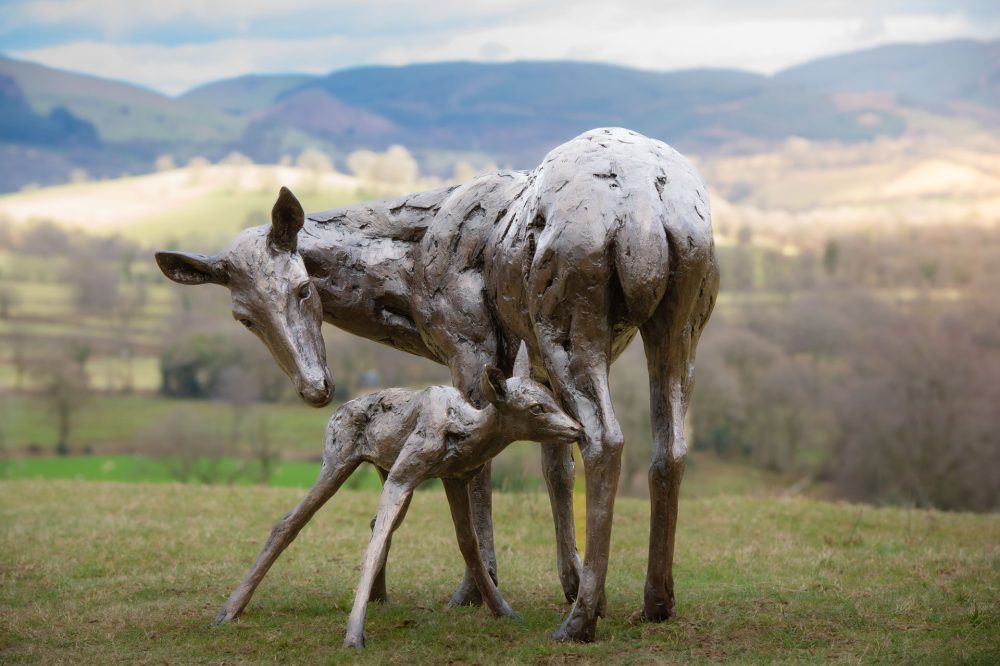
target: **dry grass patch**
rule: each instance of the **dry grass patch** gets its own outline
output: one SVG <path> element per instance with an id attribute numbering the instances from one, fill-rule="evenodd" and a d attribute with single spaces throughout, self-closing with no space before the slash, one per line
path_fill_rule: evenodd
<path id="1" fill-rule="evenodd" d="M 446 610 L 444 603 L 462 571 L 443 493 L 419 492 L 395 542 L 389 565 L 391 605 L 371 608 L 368 625 L 369 648 L 359 660 L 372 663 L 486 663 L 839 662 L 996 663 L 1000 641 L 1000 521 L 996 515 L 949 514 L 733 496 L 684 501 L 678 551 L 679 617 L 659 626 L 629 619 L 639 607 L 645 564 L 648 507 L 644 501 L 619 499 L 608 588 L 608 612 L 595 645 L 558 645 L 547 638 L 566 610 L 553 569 L 554 552 L 547 499 L 541 494 L 499 494 L 495 501 L 502 588 L 524 621 L 495 621 L 479 609 Z M 339 648 L 377 494 L 342 491 L 325 507 L 273 569 L 238 624 L 212 629 L 208 623 L 254 558 L 272 523 L 302 496 L 298 490 L 65 482 L 0 482 L 0 661 L 7 663 L 178 663 L 347 662 L 359 657 Z"/>

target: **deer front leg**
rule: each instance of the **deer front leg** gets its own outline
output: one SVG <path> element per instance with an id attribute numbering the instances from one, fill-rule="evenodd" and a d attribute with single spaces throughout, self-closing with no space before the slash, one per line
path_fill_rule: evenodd
<path id="1" fill-rule="evenodd" d="M 518 619 L 519 617 L 502 596 L 488 572 L 482 560 L 477 536 L 472 523 L 469 488 L 467 480 L 443 479 L 443 481 L 456 531 L 457 540 L 468 570 L 471 574 L 484 601 L 495 617 L 506 617 Z"/>
<path id="2" fill-rule="evenodd" d="M 359 649 L 365 647 L 364 624 L 368 603 L 375 578 L 385 564 L 389 538 L 400 522 L 404 510 L 412 495 L 413 489 L 423 478 L 408 478 L 404 480 L 395 478 L 390 474 L 383 488 L 374 528 L 362 565 L 361 577 L 354 603 L 348 622 L 344 643 L 345 647 Z"/>
<path id="3" fill-rule="evenodd" d="M 319 477 L 313 487 L 301 502 L 275 525 L 267 542 L 255 561 L 246 577 L 232 593 L 213 621 L 214 625 L 226 623 L 238 618 L 250 600 L 255 590 L 272 565 L 317 511 L 339 488 L 355 469 L 359 463 L 354 460 L 342 464 L 322 467 Z"/>
<path id="4" fill-rule="evenodd" d="M 581 565 L 576 541 L 573 499 L 575 476 L 575 465 L 571 446 L 561 444 L 541 443 L 543 476 L 546 482 L 555 529 L 556 543 L 556 557 L 559 576 L 566 600 L 571 603 L 576 599 L 579 586 Z"/>
<path id="5" fill-rule="evenodd" d="M 498 576 L 493 533 L 492 506 L 491 463 L 487 463 L 480 472 L 469 483 L 472 524 L 477 536 L 482 560 L 494 582 L 498 584 Z M 490 354 L 486 350 L 450 342 L 453 385 L 473 404 L 480 407 L 485 403 L 482 393 L 480 379 L 484 365 L 497 363 L 495 352 Z M 467 567 L 464 576 L 449 602 L 449 607 L 468 605 L 478 606 L 482 604 L 482 598 L 471 572 Z"/>

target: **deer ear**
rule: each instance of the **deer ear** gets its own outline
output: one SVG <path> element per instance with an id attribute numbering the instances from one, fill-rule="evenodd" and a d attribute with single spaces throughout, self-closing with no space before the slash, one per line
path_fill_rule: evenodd
<path id="1" fill-rule="evenodd" d="M 531 374 L 530 360 L 526 344 L 522 341 L 515 359 L 513 371 L 513 376 L 525 379 L 531 379 Z"/>
<path id="2" fill-rule="evenodd" d="M 229 282 L 229 277 L 225 262 L 220 258 L 198 254 L 168 251 L 155 252 L 156 261 L 163 274 L 173 281 L 187 285 L 196 285 L 210 283 L 225 285 Z"/>
<path id="3" fill-rule="evenodd" d="M 278 197 L 272 209 L 272 226 L 268 237 L 271 244 L 276 249 L 294 253 L 297 247 L 297 234 L 302 229 L 304 222 L 304 211 L 300 203 L 288 188 L 281 187 Z"/>
<path id="4" fill-rule="evenodd" d="M 482 388 L 484 396 L 491 404 L 502 403 L 507 400 L 506 379 L 502 371 L 494 366 L 488 365 L 483 369 L 482 380 Z"/>

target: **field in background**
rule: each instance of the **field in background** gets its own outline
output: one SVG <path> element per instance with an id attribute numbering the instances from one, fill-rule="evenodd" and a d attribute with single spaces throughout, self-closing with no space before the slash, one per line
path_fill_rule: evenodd
<path id="1" fill-rule="evenodd" d="M 261 440 L 280 461 L 298 461 L 319 455 L 323 426 L 333 408 L 315 411 L 300 405 L 263 347 L 231 321 L 228 294 L 217 287 L 191 289 L 169 283 L 153 265 L 152 250 L 167 247 L 203 252 L 217 251 L 242 227 L 266 223 L 277 187 L 289 184 L 310 211 L 432 186 L 434 181 L 414 181 L 413 165 L 402 159 L 394 173 L 410 173 L 409 181 L 394 184 L 337 173 L 314 154 L 312 166 L 253 165 L 237 158 L 213 165 L 202 161 L 144 176 L 73 184 L 1 196 L 0 263 L 0 454 L 13 460 L 27 456 L 18 475 L 65 475 L 73 463 L 38 460 L 57 451 L 76 456 L 83 478 L 100 478 L 108 456 L 162 457 L 173 438 L 172 424 L 192 424 L 183 457 L 206 442 L 226 442 L 209 456 L 222 465 L 250 465 Z M 812 487 L 830 481 L 836 433 L 827 412 L 844 397 L 816 394 L 809 405 L 798 399 L 820 387 L 845 386 L 841 372 L 852 362 L 868 367 L 862 351 L 882 357 L 862 338 L 892 330 L 858 328 L 874 321 L 866 297 L 884 311 L 946 322 L 956 309 L 976 310 L 969 293 L 989 293 L 998 251 L 996 223 L 1000 218 L 1000 148 L 982 136 L 948 142 L 923 135 L 851 145 L 790 140 L 767 153 L 705 155 L 694 158 L 712 188 L 713 214 L 724 285 L 700 363 L 698 400 L 709 395 L 718 408 L 713 421 L 695 409 L 694 445 L 756 466 L 744 472 L 752 478 L 766 468 L 789 486 L 803 479 Z M 339 388 L 337 403 L 378 386 L 419 386 L 449 379 L 441 367 L 325 327 L 329 361 Z M 612 387 L 628 442 L 621 489 L 634 494 L 644 493 L 650 446 L 644 362 L 636 345 L 613 368 Z M 237 395 L 246 377 L 208 382 L 199 400 L 161 396 L 164 353 L 182 343 L 181 356 L 198 352 L 198 339 L 241 356 L 228 362 L 267 384 L 269 395 Z M 74 412 L 68 444 L 63 446 L 51 399 L 52 381 L 46 362 L 82 367 L 90 395 Z M 542 482 L 536 454 L 513 449 L 496 463 L 498 488 L 536 488 Z M 120 296 L 113 304 L 90 303 L 104 288 L 92 278 L 102 272 Z M 138 471 L 119 460 L 112 467 L 132 480 L 159 480 L 163 471 Z M 905 493 L 875 493 L 874 499 L 925 503 Z M 854 301 L 822 300 L 843 291 Z M 837 347 L 852 336 L 861 338 L 854 348 Z M 31 251 L 13 247 L 30 235 Z"/>
<path id="2" fill-rule="evenodd" d="M 388 566 L 390 605 L 370 607 L 367 625 L 368 649 L 361 655 L 344 651 L 340 645 L 377 496 L 373 492 L 341 491 L 316 517 L 266 577 L 240 623 L 212 629 L 209 622 L 251 563 L 273 524 L 302 494 L 295 490 L 65 482 L 7 482 L 0 486 L 0 515 L 6 527 L 0 535 L 0 658 L 6 663 L 254 662 L 416 663 L 598 663 L 729 662 L 996 663 L 1000 641 L 1000 526 L 995 517 L 832 504 L 813 501 L 729 497 L 682 501 L 676 564 L 678 617 L 664 624 L 636 623 L 632 614 L 639 608 L 647 551 L 648 504 L 627 498 L 618 500 L 607 589 L 607 616 L 598 626 L 597 644 L 560 646 L 548 638 L 567 609 L 552 568 L 553 552 L 548 502 L 540 493 L 499 494 L 494 500 L 501 586 L 522 621 L 493 621 L 482 609 L 445 609 L 445 601 L 463 571 L 442 492 L 418 493 L 393 543 Z"/>

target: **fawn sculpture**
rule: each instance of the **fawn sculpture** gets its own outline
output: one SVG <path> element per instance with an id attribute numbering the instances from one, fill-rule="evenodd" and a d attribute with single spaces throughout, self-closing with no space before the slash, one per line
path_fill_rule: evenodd
<path id="1" fill-rule="evenodd" d="M 216 618 L 216 624 L 238 618 L 267 571 L 302 528 L 363 461 L 379 468 L 384 484 L 344 641 L 346 647 L 364 648 L 364 619 L 375 581 L 384 568 L 391 535 L 402 521 L 415 488 L 430 477 L 443 479 L 461 553 L 485 604 L 495 616 L 518 617 L 497 589 L 482 560 L 472 520 L 468 483 L 487 463 L 514 440 L 553 441 L 569 445 L 581 434 L 580 425 L 562 411 L 546 388 L 530 379 L 506 378 L 499 369 L 488 365 L 482 373 L 482 390 L 489 403 L 481 410 L 474 408 L 455 388 L 436 386 L 421 390 L 387 389 L 350 401 L 335 412 L 327 427 L 322 466 L 318 480 L 299 505 L 279 521 L 243 582 L 238 586 Z"/>
<path id="2" fill-rule="evenodd" d="M 282 189 L 272 212 L 272 225 L 244 230 L 222 254 L 211 256 L 174 252 L 157 252 L 159 268 L 172 280 L 185 284 L 216 283 L 230 288 L 233 315 L 265 343 L 307 403 L 320 407 L 330 401 L 333 388 L 320 329 L 323 322 L 449 366 L 454 387 L 477 407 L 486 404 L 479 380 L 484 365 L 495 365 L 509 375 L 521 342 L 527 346 L 532 378 L 550 386 L 559 405 L 583 426 L 579 444 L 586 475 L 586 552 L 582 564 L 576 549 L 572 499 L 574 468 L 571 449 L 557 442 L 542 442 L 543 470 L 553 510 L 560 581 L 567 599 L 576 603 L 554 636 L 557 640 L 592 641 L 602 611 L 614 506 L 624 440 L 610 397 L 609 366 L 639 333 L 649 369 L 653 448 L 649 477 L 651 510 L 648 565 L 641 616 L 659 622 L 674 614 L 673 558 L 679 491 L 687 453 L 683 421 L 694 385 L 694 364 L 699 338 L 713 310 L 719 286 L 707 189 L 691 163 L 666 144 L 618 127 L 589 131 L 552 150 L 534 171 L 484 174 L 465 184 L 308 215 L 288 189 Z M 495 575 L 488 464 L 473 482 L 473 519 L 486 567 Z M 474 603 L 478 591 L 469 570 L 453 600 Z"/>

